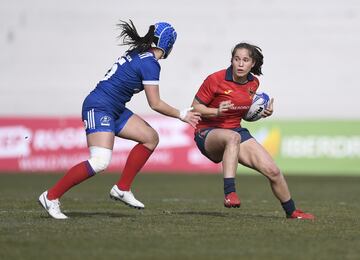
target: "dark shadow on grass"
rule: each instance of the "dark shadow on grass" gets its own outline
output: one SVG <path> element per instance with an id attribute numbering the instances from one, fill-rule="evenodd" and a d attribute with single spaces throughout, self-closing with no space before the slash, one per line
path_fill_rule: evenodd
<path id="1" fill-rule="evenodd" d="M 229 215 L 228 213 L 216 212 L 211 212 L 203 211 L 205 212 L 199 211 L 187 211 L 185 212 L 173 212 L 173 214 L 182 215 L 196 215 L 203 216 L 220 217 L 228 217 Z"/>
<path id="2" fill-rule="evenodd" d="M 98 217 L 102 217 L 119 218 L 133 218 L 137 216 L 133 215 L 119 213 L 111 212 L 77 212 L 71 211 L 73 212 L 67 212 L 65 213 L 68 217 L 73 218 L 81 218 Z"/>
<path id="3" fill-rule="evenodd" d="M 241 213 L 243 214 L 231 215 L 231 217 L 238 218 L 243 218 L 256 219 L 254 218 L 263 219 L 284 219 L 285 217 L 271 215 L 257 214 L 253 214 Z"/>
<path id="4" fill-rule="evenodd" d="M 239 219 L 237 218 L 252 219 L 256 219 L 254 218 L 261 219 L 284 219 L 284 217 L 282 216 L 278 216 L 259 214 L 250 214 L 238 211 L 235 211 L 231 212 L 231 208 L 229 212 L 217 212 L 211 211 L 213 212 L 203 211 L 194 211 L 176 212 L 172 212 L 172 214 L 183 215 L 197 215 L 202 216 L 221 217 L 234 218 Z"/>

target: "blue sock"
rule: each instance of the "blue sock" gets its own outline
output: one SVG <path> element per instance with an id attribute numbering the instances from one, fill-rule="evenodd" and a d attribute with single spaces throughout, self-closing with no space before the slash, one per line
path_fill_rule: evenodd
<path id="1" fill-rule="evenodd" d="M 236 191 L 235 186 L 235 178 L 224 178 L 224 194 L 226 195 L 232 192 L 235 192 Z"/>
<path id="2" fill-rule="evenodd" d="M 281 204 L 283 208 L 286 213 L 287 216 L 290 216 L 296 209 L 294 201 L 291 198 L 289 201 L 282 203 Z"/>

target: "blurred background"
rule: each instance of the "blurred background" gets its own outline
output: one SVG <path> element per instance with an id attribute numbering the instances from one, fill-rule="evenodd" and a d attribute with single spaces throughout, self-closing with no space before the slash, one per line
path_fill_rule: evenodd
<path id="1" fill-rule="evenodd" d="M 178 38 L 172 53 L 168 59 L 160 61 L 162 68 L 160 88 L 162 98 L 176 107 L 183 108 L 190 104 L 197 90 L 207 75 L 229 66 L 232 47 L 243 40 L 261 47 L 265 57 L 260 89 L 275 98 L 274 108 L 275 112 L 271 119 L 246 125 L 271 153 L 281 166 L 290 172 L 298 172 L 309 164 L 308 173 L 317 172 L 358 173 L 360 168 L 360 110 L 357 103 L 360 92 L 357 75 L 360 56 L 360 2 L 355 0 L 288 0 L 220 1 L 190 0 L 172 1 L 158 0 L 152 1 L 38 0 L 0 0 L 0 143 L 3 151 L 0 155 L 0 170 L 13 170 L 8 166 L 11 159 L 17 170 L 52 170 L 41 166 L 45 162 L 23 168 L 24 159 L 46 157 L 50 152 L 65 154 L 74 148 L 82 150 L 78 157 L 85 156 L 80 117 L 82 101 L 126 48 L 118 45 L 117 35 L 121 32 L 115 27 L 119 20 L 133 20 L 141 36 L 146 33 L 150 25 L 158 21 L 169 21 L 178 31 Z M 182 135 L 187 141 L 182 143 L 188 145 L 184 154 L 190 164 L 202 165 L 199 170 L 206 171 L 209 167 L 193 147 L 191 130 L 178 125 L 174 120 L 156 116 L 148 106 L 144 93 L 140 93 L 129 103 L 129 107 L 155 124 L 163 140 L 173 140 Z M 64 138 L 56 142 L 59 150 L 44 148 L 61 135 L 62 131 L 66 132 Z M 178 149 L 180 144 L 162 141 L 160 148 Z M 73 162 L 67 161 L 55 170 L 62 170 Z M 127 153 L 125 146 L 131 146 L 120 143 L 117 149 Z M 71 139 L 73 143 L 63 147 L 59 144 Z M 157 163 L 168 155 L 157 156 Z M 59 161 L 57 155 L 50 160 Z"/>

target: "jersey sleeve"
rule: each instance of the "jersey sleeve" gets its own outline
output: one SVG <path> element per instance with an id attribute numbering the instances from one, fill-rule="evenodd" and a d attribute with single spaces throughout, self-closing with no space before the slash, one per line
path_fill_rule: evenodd
<path id="1" fill-rule="evenodd" d="M 198 91 L 195 96 L 195 99 L 199 102 L 205 105 L 208 105 L 213 100 L 217 87 L 216 81 L 213 80 L 211 76 L 208 76 L 204 81 L 200 87 Z"/>
<path id="2" fill-rule="evenodd" d="M 159 85 L 160 73 L 161 68 L 160 65 L 154 58 L 150 57 L 149 58 L 145 58 L 141 66 L 140 65 L 140 69 L 142 80 L 142 84 L 145 85 Z"/>

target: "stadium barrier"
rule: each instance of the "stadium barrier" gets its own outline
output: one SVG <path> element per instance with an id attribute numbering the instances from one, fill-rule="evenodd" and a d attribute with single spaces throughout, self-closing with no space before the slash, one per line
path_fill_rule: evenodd
<path id="1" fill-rule="evenodd" d="M 88 159 L 88 152 L 85 134 L 81 121 L 78 117 L 55 118 L 33 117 L 4 117 L 0 119 L 0 172 L 55 172 L 64 171 L 81 161 Z M 161 116 L 144 116 L 145 120 L 159 133 L 160 139 L 158 147 L 142 170 L 145 172 L 178 172 L 191 173 L 195 172 L 214 173 L 220 172 L 220 165 L 215 165 L 202 155 L 195 146 L 193 139 L 193 129 L 186 124 L 178 120 Z M 107 171 L 114 171 L 118 172 L 122 170 L 129 152 L 135 144 L 134 142 L 116 138 L 112 160 L 110 165 Z"/>
<path id="2" fill-rule="evenodd" d="M 262 143 L 275 160 L 283 172 L 287 174 L 319 174 L 360 175 L 360 120 L 295 120 L 273 121 L 265 119 L 252 123 L 244 123 L 243 126 L 248 128 L 258 141 Z M 239 172 L 247 171 L 243 167 L 239 167 Z"/>
<path id="3" fill-rule="evenodd" d="M 253 123 L 244 122 L 243 126 L 248 128 L 256 139 L 266 148 L 276 161 L 281 169 L 288 174 L 351 174 L 360 175 L 360 121 L 281 121 L 261 120 Z M 0 117 L 0 172 L 58 172 L 67 170 L 75 164 L 88 158 L 88 151 L 83 127 L 81 121 L 76 117 L 57 118 L 35 117 Z M 159 172 L 208 173 L 217 173 L 221 171 L 221 164 L 213 164 L 198 151 L 193 140 L 193 131 L 191 127 L 178 120 L 161 116 L 143 116 L 149 123 L 159 132 L 160 142 L 158 147 L 142 170 L 146 172 Z M 112 161 L 107 171 L 118 172 L 122 170 L 129 152 L 135 143 L 131 141 L 116 138 Z M 240 166 L 237 172 L 241 173 L 250 171 Z"/>

